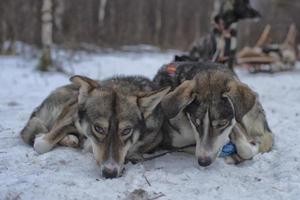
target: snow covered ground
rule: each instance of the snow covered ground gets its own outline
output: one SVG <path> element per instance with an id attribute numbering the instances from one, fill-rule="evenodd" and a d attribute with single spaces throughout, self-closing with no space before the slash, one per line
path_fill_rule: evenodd
<path id="1" fill-rule="evenodd" d="M 257 156 L 252 160 L 237 166 L 226 165 L 222 159 L 218 159 L 213 165 L 205 169 L 198 167 L 194 156 L 182 153 L 170 154 L 160 158 L 137 165 L 128 164 L 122 177 L 110 180 L 101 178 L 99 169 L 90 153 L 84 153 L 77 149 L 59 147 L 46 154 L 39 155 L 30 147 L 24 144 L 19 136 L 19 132 L 23 127 L 28 119 L 31 112 L 54 88 L 68 83 L 68 77 L 59 73 L 41 74 L 35 71 L 36 60 L 28 60 L 18 57 L 0 57 L 0 195 L 0 199 L 41 199 L 45 200 L 52 199 L 134 199 L 135 197 L 147 199 L 174 200 L 191 199 L 270 199 L 274 200 L 285 199 L 298 200 L 300 195 L 300 70 L 271 75 L 267 74 L 252 75 L 242 70 L 238 71 L 240 78 L 260 94 L 260 98 L 268 117 L 269 124 L 275 135 L 275 146 L 272 152 Z M 152 78 L 161 65 L 171 60 L 173 53 L 146 53 L 116 53 L 85 56 L 77 63 L 65 62 L 65 68 L 73 72 L 101 79 L 117 74 L 141 74 Z"/>

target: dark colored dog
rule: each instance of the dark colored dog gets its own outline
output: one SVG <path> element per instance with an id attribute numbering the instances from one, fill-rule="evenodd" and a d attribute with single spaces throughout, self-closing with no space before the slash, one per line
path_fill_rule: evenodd
<path id="1" fill-rule="evenodd" d="M 237 33 L 236 29 L 233 25 L 239 21 L 244 19 L 248 19 L 259 18 L 260 16 L 259 12 L 252 8 L 248 0 L 220 0 L 220 6 L 219 11 L 214 18 L 214 23 L 215 25 L 210 34 L 194 42 L 189 53 L 189 55 L 175 56 L 175 61 L 211 61 L 223 63 L 228 63 L 228 66 L 232 69 L 233 66 L 234 56 L 236 49 L 236 43 Z M 224 38 L 224 31 L 226 31 L 230 34 Z"/>
<path id="2" fill-rule="evenodd" d="M 262 17 L 258 11 L 251 7 L 249 0 L 219 0 L 221 1 L 221 5 L 219 13 L 216 17 L 220 18 L 224 21 L 225 29 L 228 29 L 231 25 L 232 24 L 244 19 L 250 19 Z"/>

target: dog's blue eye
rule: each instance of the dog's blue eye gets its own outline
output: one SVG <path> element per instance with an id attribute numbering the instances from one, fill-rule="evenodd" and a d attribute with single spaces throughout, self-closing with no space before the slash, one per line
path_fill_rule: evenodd
<path id="1" fill-rule="evenodd" d="M 101 134 L 105 134 L 105 132 L 104 128 L 103 128 L 98 125 L 94 125 L 94 128 L 97 133 Z"/>
<path id="2" fill-rule="evenodd" d="M 128 127 L 129 128 L 125 128 L 122 132 L 123 137 L 124 136 L 130 134 L 132 130 L 132 128 Z"/>

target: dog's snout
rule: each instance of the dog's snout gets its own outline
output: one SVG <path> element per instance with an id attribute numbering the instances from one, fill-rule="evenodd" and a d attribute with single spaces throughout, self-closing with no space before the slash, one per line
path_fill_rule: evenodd
<path id="1" fill-rule="evenodd" d="M 198 158 L 198 164 L 203 167 L 209 166 L 212 162 L 212 159 L 208 157 L 206 157 L 200 158 L 202 157 Z"/>
<path id="2" fill-rule="evenodd" d="M 103 177 L 108 178 L 114 178 L 118 176 L 118 165 L 115 163 L 108 163 L 104 164 L 104 165 L 102 169 L 102 173 Z"/>
<path id="3" fill-rule="evenodd" d="M 116 178 L 118 175 L 118 171 L 119 170 L 115 169 L 104 168 L 102 172 L 103 177 L 108 178 Z"/>

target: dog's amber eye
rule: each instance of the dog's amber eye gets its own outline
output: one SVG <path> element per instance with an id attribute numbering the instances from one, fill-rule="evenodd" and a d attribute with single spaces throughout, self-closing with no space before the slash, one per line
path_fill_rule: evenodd
<path id="1" fill-rule="evenodd" d="M 219 126 L 224 126 L 228 124 L 228 121 L 227 120 L 223 120 L 219 122 Z"/>
<path id="2" fill-rule="evenodd" d="M 123 136 L 129 135 L 132 131 L 132 128 L 130 127 L 126 127 L 128 128 L 123 129 L 121 133 Z"/>
<path id="3" fill-rule="evenodd" d="M 94 125 L 94 129 L 97 133 L 101 134 L 105 134 L 105 132 L 104 128 L 103 128 L 98 125 Z"/>
<path id="4" fill-rule="evenodd" d="M 217 121 L 213 121 L 212 124 L 215 128 L 219 128 L 219 129 L 227 127 L 227 126 L 229 123 L 229 121 L 227 120 L 219 120 Z"/>

